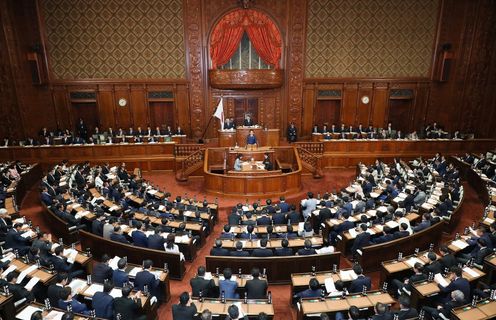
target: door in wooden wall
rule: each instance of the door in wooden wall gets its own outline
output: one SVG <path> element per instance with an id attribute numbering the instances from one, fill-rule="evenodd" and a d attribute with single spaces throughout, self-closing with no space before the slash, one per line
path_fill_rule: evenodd
<path id="1" fill-rule="evenodd" d="M 79 119 L 83 119 L 89 134 L 93 132 L 95 127 L 100 125 L 99 124 L 98 110 L 96 102 L 78 103 L 80 102 L 72 102 L 73 125 L 75 130 L 78 127 Z M 104 128 L 100 128 L 101 130 Z"/>
<path id="2" fill-rule="evenodd" d="M 234 111 L 235 123 L 239 126 L 243 124 L 244 120 L 246 114 L 250 114 L 251 118 L 253 119 L 255 124 L 260 124 L 258 112 L 258 98 L 234 98 Z"/>
<path id="3" fill-rule="evenodd" d="M 314 114 L 314 123 L 320 127 L 324 124 L 327 124 L 329 128 L 333 123 L 337 126 L 340 124 L 341 100 L 317 100 L 316 107 Z"/>
<path id="4" fill-rule="evenodd" d="M 393 130 L 401 130 L 403 136 L 411 130 L 410 126 L 411 120 L 410 122 L 412 107 L 412 99 L 405 100 L 407 99 L 390 99 L 389 106 L 388 119 L 387 123 L 391 122 Z"/>
<path id="5" fill-rule="evenodd" d="M 174 103 L 170 101 L 167 102 L 164 101 L 160 102 L 149 102 L 150 114 L 150 126 L 153 128 L 158 127 L 169 126 L 174 129 L 175 129 L 177 125 L 174 118 Z"/>

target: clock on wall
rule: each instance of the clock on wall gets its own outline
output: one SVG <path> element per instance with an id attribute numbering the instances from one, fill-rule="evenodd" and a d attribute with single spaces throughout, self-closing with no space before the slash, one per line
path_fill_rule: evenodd
<path id="1" fill-rule="evenodd" d="M 368 96 L 364 95 L 366 96 L 364 96 L 361 98 L 361 102 L 364 104 L 368 104 L 370 100 Z"/>
<path id="2" fill-rule="evenodd" d="M 118 101 L 118 105 L 122 107 L 125 107 L 127 104 L 127 100 L 124 98 L 120 98 Z"/>

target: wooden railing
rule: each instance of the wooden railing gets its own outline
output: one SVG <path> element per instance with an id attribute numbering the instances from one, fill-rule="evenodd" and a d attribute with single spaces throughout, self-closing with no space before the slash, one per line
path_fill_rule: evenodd
<path id="1" fill-rule="evenodd" d="M 303 167 L 312 173 L 314 178 L 321 178 L 323 175 L 321 161 L 321 155 L 317 155 L 311 152 L 304 148 L 302 148 L 298 146 L 297 150 Z"/>
<path id="2" fill-rule="evenodd" d="M 176 144 L 174 147 L 174 153 L 175 157 L 186 157 L 199 150 L 203 149 L 203 145 L 199 144 Z"/>
<path id="3" fill-rule="evenodd" d="M 188 155 L 183 159 L 181 163 L 182 167 L 180 171 L 176 175 L 176 179 L 179 181 L 186 181 L 191 174 L 197 170 L 202 168 L 204 163 L 204 149 L 198 149 Z"/>
<path id="4" fill-rule="evenodd" d="M 317 155 L 323 155 L 324 151 L 324 144 L 321 142 L 297 142 L 296 144 L 297 148 L 300 148 L 305 149 L 305 150 Z"/>

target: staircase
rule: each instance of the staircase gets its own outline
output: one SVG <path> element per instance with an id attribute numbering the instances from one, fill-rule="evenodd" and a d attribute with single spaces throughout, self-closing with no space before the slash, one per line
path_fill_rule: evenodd
<path id="1" fill-rule="evenodd" d="M 323 152 L 323 144 L 318 142 L 316 143 L 308 142 L 310 143 L 297 143 L 297 149 L 303 168 L 307 169 L 312 174 L 314 178 L 321 178 L 323 175 L 321 160 Z"/>
<path id="2" fill-rule="evenodd" d="M 196 150 L 192 150 L 190 147 L 188 151 L 183 150 L 184 148 L 176 150 L 176 158 L 181 157 L 185 157 L 181 162 L 181 168 L 178 170 L 176 170 L 176 180 L 183 182 L 188 180 L 189 175 L 202 168 L 204 164 L 204 154 L 205 150 L 199 146 Z"/>

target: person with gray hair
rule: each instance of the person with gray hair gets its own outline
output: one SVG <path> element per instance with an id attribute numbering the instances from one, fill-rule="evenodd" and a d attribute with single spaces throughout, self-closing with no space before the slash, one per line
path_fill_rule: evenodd
<path id="1" fill-rule="evenodd" d="M 465 304 L 466 302 L 465 296 L 463 292 L 459 290 L 453 290 L 450 295 L 451 299 L 443 304 L 439 305 L 435 308 L 426 306 L 422 307 L 426 314 L 428 314 L 434 319 L 450 319 L 452 309 L 459 307 Z"/>
<path id="2" fill-rule="evenodd" d="M 210 310 L 206 309 L 201 313 L 200 319 L 203 320 L 212 320 L 212 312 Z"/>

